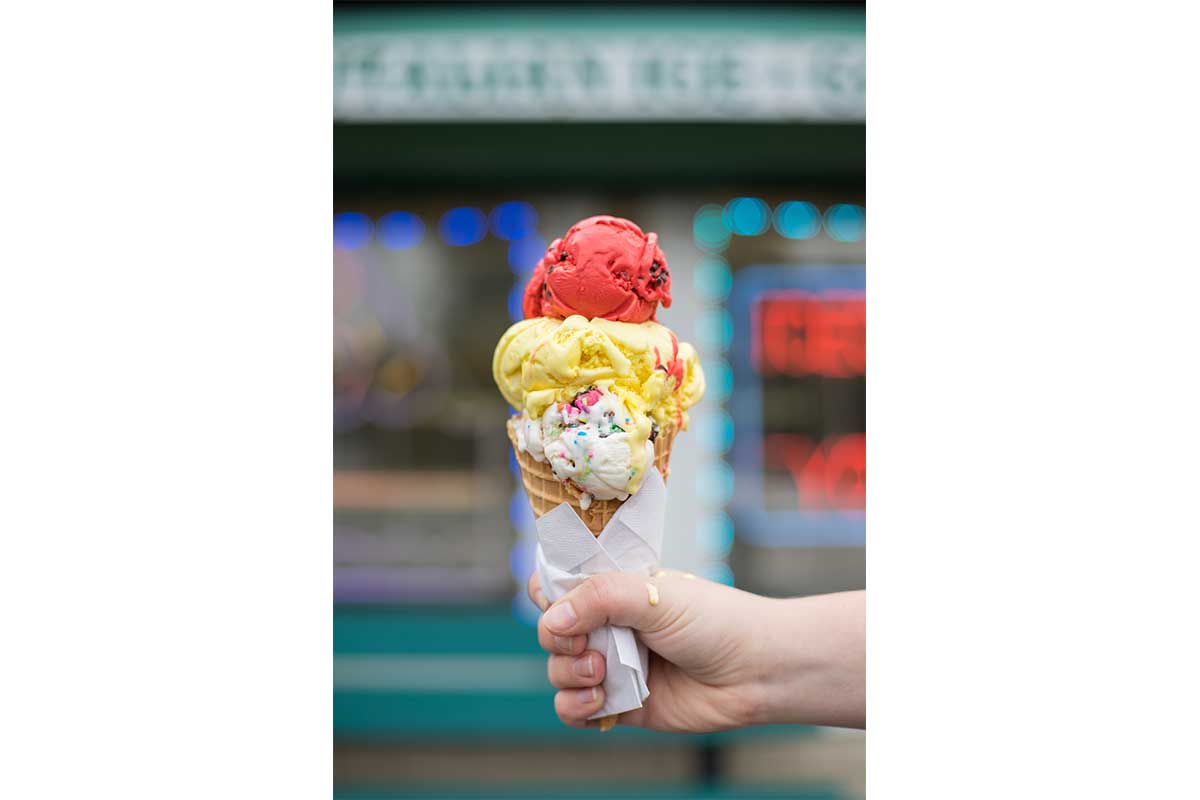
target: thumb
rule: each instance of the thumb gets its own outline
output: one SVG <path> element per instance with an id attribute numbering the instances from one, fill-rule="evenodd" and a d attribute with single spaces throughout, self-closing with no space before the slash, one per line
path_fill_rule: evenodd
<path id="1" fill-rule="evenodd" d="M 653 632 L 666 627 L 677 614 L 675 608 L 695 582 L 676 579 L 661 579 L 637 574 L 612 572 L 593 576 L 569 592 L 552 605 L 543 617 L 542 622 L 550 633 L 559 636 L 572 636 L 586 634 L 605 625 L 625 626 L 643 632 Z M 671 591 L 665 591 L 667 581 L 671 584 Z"/>

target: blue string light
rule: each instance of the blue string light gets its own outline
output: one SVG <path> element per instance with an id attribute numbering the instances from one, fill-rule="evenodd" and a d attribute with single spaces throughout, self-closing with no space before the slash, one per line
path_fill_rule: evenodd
<path id="1" fill-rule="evenodd" d="M 796 240 L 810 239 L 820 232 L 822 219 L 819 211 L 813 203 L 797 201 L 786 201 L 776 208 L 773 221 L 776 231 L 785 238 Z"/>
<path id="2" fill-rule="evenodd" d="M 535 233 L 537 228 L 538 216 L 533 206 L 528 203 L 519 201 L 510 201 L 496 206 L 492 211 L 489 219 L 491 231 L 496 237 L 508 241 L 520 239 Z"/>
<path id="3" fill-rule="evenodd" d="M 693 217 L 693 239 L 698 248 L 711 254 L 696 265 L 692 278 L 699 300 L 710 307 L 695 318 L 695 335 L 698 347 L 717 359 L 705 362 L 706 380 L 718 403 L 723 404 L 733 391 L 733 373 L 729 363 L 719 355 L 730 346 L 733 331 L 732 318 L 723 306 L 732 291 L 733 277 L 729 262 L 717 255 L 729 247 L 732 235 L 753 236 L 762 234 L 771 226 L 771 208 L 760 198 L 733 198 L 723 206 L 710 204 L 699 209 Z M 723 408 L 714 411 L 696 416 L 699 443 L 713 461 L 702 463 L 695 477 L 697 494 L 704 499 L 709 512 L 701 515 L 696 531 L 697 550 L 708 562 L 700 573 L 712 580 L 733 586 L 734 576 L 728 565 L 722 562 L 731 552 L 734 537 L 733 524 L 723 510 L 733 497 L 734 473 L 721 455 L 732 447 L 734 430 L 731 417 Z"/>
<path id="4" fill-rule="evenodd" d="M 730 233 L 723 221 L 723 207 L 715 204 L 709 204 L 698 210 L 693 219 L 693 238 L 699 248 L 711 251 L 721 251 L 728 246 L 730 239 Z"/>
<path id="5" fill-rule="evenodd" d="M 695 323 L 695 333 L 697 345 L 701 352 L 717 353 L 728 349 L 732 338 L 733 329 L 732 320 L 728 312 L 721 308 L 716 308 L 698 314 Z"/>
<path id="6" fill-rule="evenodd" d="M 516 542 L 510 551 L 510 573 L 519 586 L 524 584 L 532 573 L 535 566 L 535 545 L 533 541 L 522 539 Z"/>
<path id="7" fill-rule="evenodd" d="M 356 250 L 365 247 L 371 240 L 373 229 L 372 222 L 368 216 L 359 212 L 342 212 L 334 216 L 334 230 L 333 234 L 334 246 L 339 249 L 348 250 Z"/>
<path id="8" fill-rule="evenodd" d="M 698 496 L 704 498 L 716 506 L 725 506 L 732 497 L 734 488 L 734 475 L 732 469 L 723 461 L 717 461 L 698 473 L 696 490 Z"/>
<path id="9" fill-rule="evenodd" d="M 705 566 L 701 571 L 701 576 L 709 580 L 731 586 L 735 585 L 734 576 L 730 567 L 726 564 L 719 562 L 715 562 Z"/>
<path id="10" fill-rule="evenodd" d="M 705 361 L 702 365 L 706 383 L 706 393 L 710 393 L 717 402 L 723 402 L 731 395 L 733 387 L 733 373 L 729 361 L 719 360 L 717 361 Z"/>
<path id="11" fill-rule="evenodd" d="M 724 208 L 722 214 L 722 219 L 724 227 L 733 233 L 742 236 L 756 236 L 765 232 L 771 224 L 771 213 L 770 208 L 761 198 L 739 197 L 729 201 Z"/>
<path id="12" fill-rule="evenodd" d="M 523 238 L 513 240 L 508 247 L 508 260 L 510 267 L 514 273 L 520 276 L 528 276 L 546 252 L 546 241 L 539 236 L 534 234 Z"/>
<path id="13" fill-rule="evenodd" d="M 696 528 L 696 541 L 699 548 L 708 558 L 718 560 L 726 558 L 731 551 L 734 543 L 734 527 L 732 521 L 726 513 L 716 513 L 701 522 Z"/>
<path id="14" fill-rule="evenodd" d="M 831 239 L 843 242 L 856 242 L 862 240 L 865 234 L 865 210 L 860 206 L 849 204 L 836 204 L 827 209 L 824 219 L 825 228 Z"/>
<path id="15" fill-rule="evenodd" d="M 382 216 L 379 220 L 377 226 L 377 235 L 380 242 L 385 248 L 393 250 L 401 250 L 410 249 L 419 245 L 423 238 L 424 232 L 424 225 L 420 217 L 415 214 L 404 211 L 393 211 Z"/>
<path id="16" fill-rule="evenodd" d="M 715 420 L 715 429 L 711 434 L 714 438 L 715 445 L 714 449 L 722 454 L 728 451 L 732 446 L 734 435 L 734 426 L 732 418 L 725 410 L 719 410 L 712 415 Z"/>
<path id="17" fill-rule="evenodd" d="M 510 522 L 516 531 L 533 530 L 535 523 L 535 518 L 524 488 L 518 488 L 510 498 L 509 509 Z"/>
<path id="18" fill-rule="evenodd" d="M 693 279 L 697 291 L 706 300 L 713 303 L 720 303 L 727 297 L 732 287 L 733 277 L 728 263 L 720 257 L 712 256 L 701 260 L 694 270 Z"/>
<path id="19" fill-rule="evenodd" d="M 541 611 L 529 598 L 525 588 L 525 581 L 520 581 L 520 588 L 514 596 L 512 603 L 512 614 L 514 619 L 520 623 L 532 628 L 536 627 L 541 616 Z"/>
<path id="20" fill-rule="evenodd" d="M 474 244 L 482 240 L 487 232 L 487 218 L 480 209 L 469 207 L 453 208 L 443 216 L 439 223 L 439 234 L 446 243 L 455 246 L 466 246 Z"/>
<path id="21" fill-rule="evenodd" d="M 523 281 L 518 281 L 510 288 L 507 300 L 507 308 L 510 319 L 513 322 L 521 321 L 524 317 L 523 310 L 524 290 L 525 286 Z"/>
<path id="22" fill-rule="evenodd" d="M 728 413 L 720 409 L 701 415 L 697 415 L 693 421 L 696 431 L 697 439 L 705 444 L 711 452 L 722 454 L 728 451 L 732 445 L 734 429 L 732 419 Z"/>

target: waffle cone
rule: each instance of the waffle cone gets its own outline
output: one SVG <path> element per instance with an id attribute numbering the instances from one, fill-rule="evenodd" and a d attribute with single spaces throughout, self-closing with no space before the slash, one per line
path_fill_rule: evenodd
<path id="1" fill-rule="evenodd" d="M 522 481 L 535 516 L 540 517 L 562 503 L 569 503 L 594 536 L 598 536 L 616 511 L 625 501 L 617 499 L 601 500 L 593 499 L 586 510 L 580 504 L 581 491 L 571 481 L 562 481 L 556 477 L 547 462 L 537 462 L 529 453 L 518 450 L 515 425 L 518 417 L 512 417 L 507 424 L 508 435 L 521 471 Z M 670 426 L 660 431 L 654 442 L 654 463 L 665 481 L 669 474 L 669 462 L 672 445 L 679 428 Z"/>

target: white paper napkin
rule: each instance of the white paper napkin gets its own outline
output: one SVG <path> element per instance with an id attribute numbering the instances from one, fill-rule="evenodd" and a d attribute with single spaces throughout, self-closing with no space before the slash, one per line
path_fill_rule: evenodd
<path id="1" fill-rule="evenodd" d="M 541 588 L 550 602 L 556 601 L 591 575 L 615 571 L 649 575 L 656 569 L 660 559 L 665 517 L 666 490 L 664 481 L 655 467 L 643 479 L 642 486 L 615 513 L 598 538 L 594 536 L 569 504 L 564 503 L 537 519 L 538 544 L 536 558 Z M 603 684 L 606 698 L 603 707 L 589 718 L 594 719 L 639 708 L 649 693 L 646 680 L 648 669 L 647 650 L 630 629 L 622 626 L 607 626 L 590 633 L 587 648 L 605 654 L 607 670 Z"/>

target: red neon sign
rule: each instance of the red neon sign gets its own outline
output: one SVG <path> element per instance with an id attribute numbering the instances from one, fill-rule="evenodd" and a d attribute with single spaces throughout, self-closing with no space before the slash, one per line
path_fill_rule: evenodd
<path id="1" fill-rule="evenodd" d="M 861 434 L 833 435 L 816 444 L 809 436 L 793 434 L 770 434 L 764 437 L 764 452 L 766 469 L 787 469 L 795 483 L 798 505 L 801 510 L 825 509 L 850 510 L 865 508 L 865 436 Z"/>
<path id="2" fill-rule="evenodd" d="M 755 301 L 752 310 L 752 360 L 754 368 L 764 377 L 817 375 L 834 378 L 846 378 L 865 375 L 865 298 L 861 292 L 833 291 L 818 293 L 795 290 L 766 291 Z"/>

